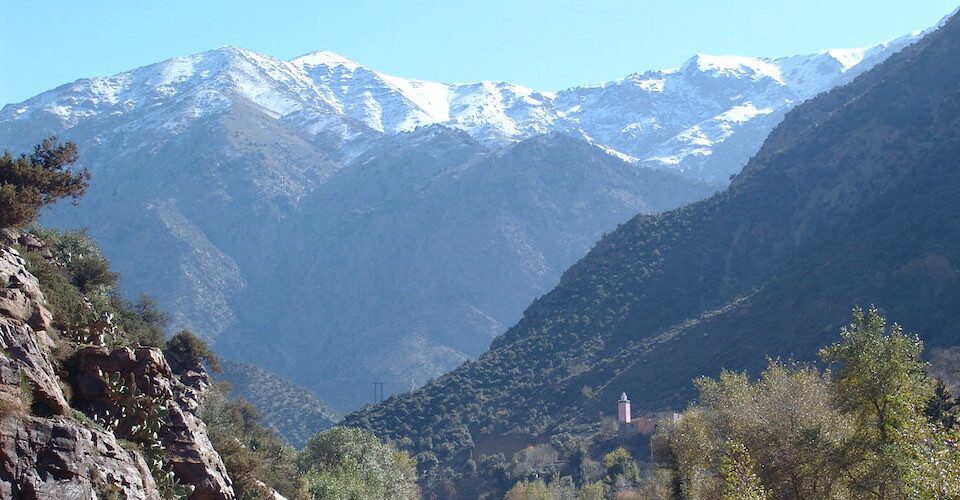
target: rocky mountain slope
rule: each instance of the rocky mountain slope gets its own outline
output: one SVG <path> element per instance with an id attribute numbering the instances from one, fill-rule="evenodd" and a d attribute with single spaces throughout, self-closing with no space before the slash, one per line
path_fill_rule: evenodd
<path id="1" fill-rule="evenodd" d="M 287 62 L 231 47 L 162 62 L 110 77 L 80 80 L 0 110 L 0 146 L 22 151 L 50 133 L 76 142 L 96 180 L 77 211 L 52 211 L 43 220 L 55 227 L 89 225 L 131 294 L 146 291 L 176 315 L 175 327 L 188 327 L 210 340 L 227 357 L 260 365 L 314 391 L 338 410 L 351 409 L 369 401 L 370 381 L 384 381 L 388 393 L 411 389 L 478 354 L 519 317 L 523 307 L 556 284 L 561 272 L 589 250 L 596 239 L 637 213 L 668 210 L 710 195 L 756 151 L 762 140 L 790 107 L 862 72 L 917 38 L 909 36 L 877 47 L 775 59 L 697 56 L 677 69 L 636 74 L 619 81 L 549 93 L 500 82 L 445 84 L 391 77 L 331 53 L 313 53 Z"/>
<path id="2" fill-rule="evenodd" d="M 624 390 L 632 396 L 636 413 L 682 408 L 693 394 L 690 380 L 702 375 L 715 376 L 721 368 L 757 372 L 766 355 L 811 360 L 819 347 L 833 341 L 853 306 L 875 304 L 932 347 L 956 344 L 960 338 L 957 314 L 960 308 L 960 221 L 954 216 L 960 204 L 960 183 L 955 159 L 960 152 L 960 67 L 945 63 L 960 54 L 960 18 L 954 17 L 941 28 L 848 84 L 791 110 L 725 192 L 700 202 L 659 215 L 639 215 L 600 241 L 590 253 L 563 274 L 559 286 L 530 305 L 520 320 L 476 360 L 410 394 L 399 396 L 349 415 L 345 423 L 370 428 L 418 453 L 425 468 L 449 466 L 470 474 L 462 465 L 481 458 L 473 451 L 493 449 L 507 437 L 512 444 L 539 443 L 561 433 L 596 429 L 602 416 L 613 414 L 617 398 Z"/>
<path id="3" fill-rule="evenodd" d="M 13 245 L 31 251 L 44 253 L 43 244 L 30 235 L 5 228 L 0 235 L 0 343 L 0 494 L 4 498 L 40 499 L 51 498 L 95 498 L 119 495 L 133 499 L 160 499 L 188 485 L 197 499 L 232 499 L 235 495 L 222 460 L 208 439 L 205 424 L 199 418 L 199 404 L 208 383 L 203 367 L 189 363 L 168 363 L 166 355 L 157 348 L 136 348 L 73 344 L 53 340 L 52 318 L 38 280 Z M 144 400 L 118 402 L 112 389 L 123 385 L 124 394 L 134 386 L 154 404 L 163 406 L 165 415 L 156 428 L 143 424 L 147 432 L 156 432 L 157 455 L 137 440 L 137 430 L 126 427 L 128 418 L 139 418 Z M 111 376 L 124 381 L 118 386 L 110 384 Z M 121 405 L 132 413 L 120 412 Z"/>

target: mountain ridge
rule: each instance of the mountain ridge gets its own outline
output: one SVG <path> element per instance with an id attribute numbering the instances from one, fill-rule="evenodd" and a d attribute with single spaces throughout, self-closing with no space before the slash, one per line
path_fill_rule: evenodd
<path id="1" fill-rule="evenodd" d="M 494 146 L 553 131 L 564 131 L 603 145 L 622 158 L 657 168 L 687 172 L 706 162 L 716 145 L 728 139 L 730 130 L 750 125 L 751 120 L 761 115 L 776 114 L 855 75 L 924 35 L 920 32 L 861 49 L 830 49 L 806 55 L 771 58 L 764 57 L 695 55 L 675 69 L 642 71 L 602 84 L 576 86 L 555 92 L 544 92 L 500 80 L 450 84 L 390 76 L 329 51 L 315 51 L 285 61 L 229 45 L 186 57 L 173 58 L 110 76 L 78 80 L 0 110 L 0 122 L 19 122 L 36 113 L 48 115 L 67 128 L 105 113 L 117 115 L 175 100 L 186 107 L 152 125 L 176 131 L 183 121 L 205 115 L 230 105 L 232 98 L 217 90 L 218 86 L 232 92 L 309 135 L 328 135 L 348 151 L 354 138 L 372 133 L 395 134 L 433 123 L 466 130 L 483 144 Z M 729 82 L 751 81 L 739 98 L 734 91 L 721 89 L 732 101 L 728 106 L 712 97 L 710 77 Z M 725 181 L 738 165 L 717 172 L 696 172 L 692 175 L 712 181 Z M 688 98 L 710 112 L 684 112 L 686 116 L 670 116 Z M 619 120 L 609 115 L 621 98 L 631 103 Z M 728 132 L 704 132 L 707 121 Z M 635 111 L 646 102 L 653 108 L 642 117 Z"/>

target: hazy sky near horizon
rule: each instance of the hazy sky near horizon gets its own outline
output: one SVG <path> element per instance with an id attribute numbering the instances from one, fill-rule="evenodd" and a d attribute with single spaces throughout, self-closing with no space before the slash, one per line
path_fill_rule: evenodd
<path id="1" fill-rule="evenodd" d="M 107 0 L 10 1 L 3 9 L 6 21 L 0 33 L 0 103 L 20 102 L 39 93 L 80 78 L 110 75 L 169 58 L 187 55 L 231 44 L 283 59 L 318 50 L 330 50 L 387 74 L 445 82 L 464 82 L 485 79 L 503 80 L 547 91 L 616 79 L 641 70 L 676 67 L 696 53 L 777 56 L 813 52 L 828 48 L 866 46 L 930 26 L 957 7 L 956 0 L 724 0 L 473 0 L 276 0 L 270 1 L 176 0 L 146 2 Z"/>

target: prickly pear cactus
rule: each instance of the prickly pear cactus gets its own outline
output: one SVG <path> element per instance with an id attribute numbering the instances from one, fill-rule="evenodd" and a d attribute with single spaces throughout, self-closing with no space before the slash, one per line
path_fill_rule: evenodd
<path id="1" fill-rule="evenodd" d="M 119 372 L 108 374 L 98 369 L 98 376 L 106 384 L 108 396 L 114 407 L 114 411 L 107 411 L 102 415 L 93 415 L 95 420 L 119 438 L 138 444 L 163 497 L 177 500 L 186 498 L 193 492 L 194 486 L 181 484 L 166 464 L 163 447 L 159 434 L 170 412 L 171 401 L 166 398 L 153 396 L 141 392 L 136 383 L 136 376 L 131 373 L 126 381 Z"/>

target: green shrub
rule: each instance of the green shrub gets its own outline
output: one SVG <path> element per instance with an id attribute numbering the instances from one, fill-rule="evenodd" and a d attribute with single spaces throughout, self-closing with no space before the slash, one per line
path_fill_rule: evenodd
<path id="1" fill-rule="evenodd" d="M 95 290 L 105 287 L 113 287 L 116 283 L 117 279 L 117 275 L 110 271 L 108 261 L 97 255 L 83 255 L 73 259 L 68 263 L 68 267 L 71 274 L 71 283 L 75 286 L 83 293 L 89 293 Z"/>
<path id="2" fill-rule="evenodd" d="M 354 428 L 337 427 L 314 436 L 297 458 L 298 469 L 306 475 L 306 489 L 313 498 L 410 499 L 420 498 L 420 490 L 417 484 L 416 464 L 405 452 L 398 451 L 393 445 L 381 441 L 371 433 Z M 358 492 L 363 492 L 362 496 L 351 496 Z"/>
<path id="3" fill-rule="evenodd" d="M 19 385 L 20 397 L 23 408 L 30 412 L 34 403 L 34 387 L 33 382 L 29 379 L 25 373 L 21 371 L 19 375 Z"/>
<path id="4" fill-rule="evenodd" d="M 156 347 L 163 347 L 165 342 L 165 329 L 170 321 L 170 315 L 158 309 L 154 300 L 145 294 L 141 294 L 135 303 L 128 301 L 117 293 L 113 293 L 109 296 L 111 306 L 117 313 L 118 321 L 121 328 L 125 333 L 127 342 L 132 345 L 140 345 Z"/>
<path id="5" fill-rule="evenodd" d="M 299 475 L 294 463 L 296 452 L 288 446 L 271 430 L 262 426 L 257 409 L 242 399 L 228 400 L 229 386 L 219 382 L 213 384 L 204 399 L 201 409 L 201 417 L 207 425 L 211 442 L 223 460 L 236 492 L 239 498 L 270 498 L 262 483 L 289 498 L 295 498 L 299 491 L 300 485 Z"/>
<path id="6" fill-rule="evenodd" d="M 185 329 L 179 332 L 168 340 L 166 344 L 166 350 L 186 357 L 188 360 L 200 363 L 206 363 L 214 372 L 220 372 L 221 370 L 219 359 L 204 341 L 199 338 L 189 330 Z"/>

